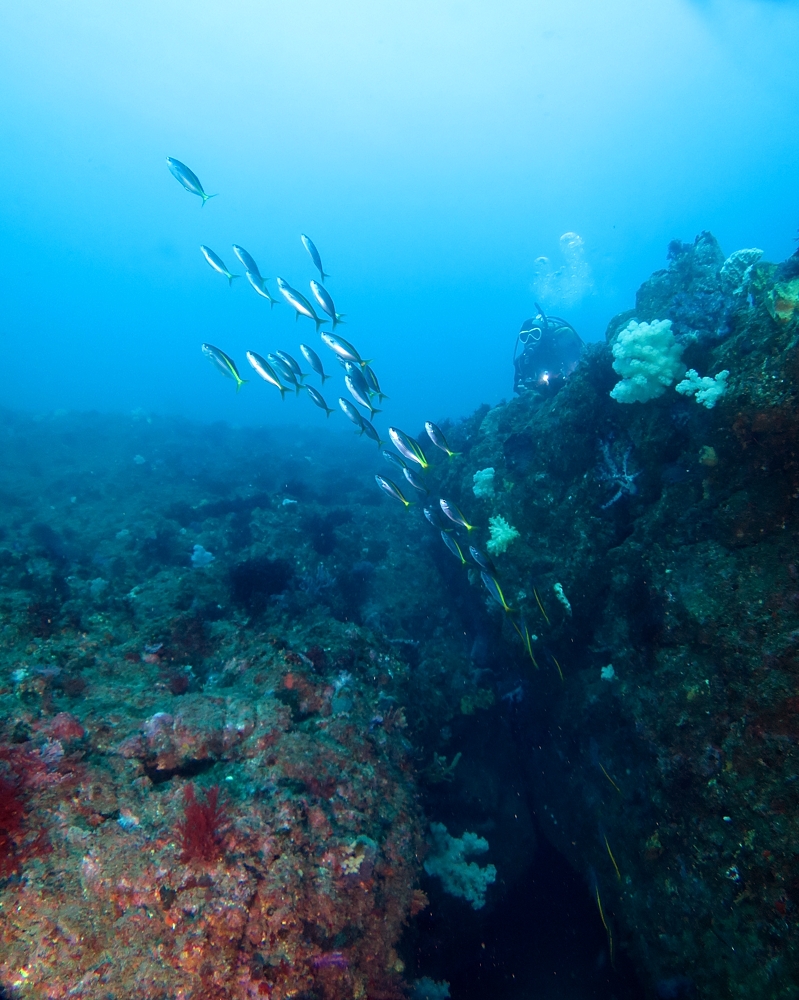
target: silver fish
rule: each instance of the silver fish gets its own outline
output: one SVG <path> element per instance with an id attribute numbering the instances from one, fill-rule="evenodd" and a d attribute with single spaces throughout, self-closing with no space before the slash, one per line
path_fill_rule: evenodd
<path id="1" fill-rule="evenodd" d="M 362 366 L 365 362 L 360 356 L 356 348 L 347 341 L 337 335 L 323 331 L 320 335 L 323 342 L 343 361 L 350 361 Z"/>
<path id="2" fill-rule="evenodd" d="M 286 300 L 295 310 L 295 320 L 301 315 L 305 316 L 315 321 L 317 332 L 320 325 L 328 321 L 318 317 L 310 302 L 299 292 L 291 286 L 281 277 L 276 278 L 279 290 Z"/>
<path id="3" fill-rule="evenodd" d="M 282 379 L 287 382 L 295 388 L 295 393 L 299 394 L 301 386 L 289 365 L 280 357 L 276 354 L 271 353 L 266 356 L 269 362 L 279 374 Z"/>
<path id="4" fill-rule="evenodd" d="M 427 433 L 434 445 L 451 457 L 458 454 L 450 449 L 445 436 L 439 427 L 428 420 L 425 424 L 425 429 Z"/>
<path id="5" fill-rule="evenodd" d="M 457 541 L 453 536 L 442 530 L 441 533 L 441 537 L 445 544 L 449 549 L 460 561 L 462 565 L 466 565 L 467 561 L 464 556 L 462 551 Z"/>
<path id="6" fill-rule="evenodd" d="M 346 374 L 350 376 L 355 386 L 367 399 L 370 395 L 370 389 L 361 371 L 360 366 L 350 361 L 344 361 L 343 364 Z"/>
<path id="7" fill-rule="evenodd" d="M 331 276 L 324 272 L 320 255 L 317 249 L 311 239 L 305 235 L 301 235 L 301 240 L 303 245 L 310 256 L 315 266 L 319 271 L 321 280 L 323 283 L 325 278 Z"/>
<path id="8" fill-rule="evenodd" d="M 339 397 L 339 405 L 343 412 L 360 431 L 363 432 L 365 422 L 359 411 L 346 399 Z"/>
<path id="9" fill-rule="evenodd" d="M 474 546 L 469 545 L 469 551 L 474 561 L 481 570 L 489 574 L 494 574 L 496 571 L 491 561 L 487 556 Z"/>
<path id="10" fill-rule="evenodd" d="M 232 247 L 236 256 L 244 268 L 260 281 L 264 281 L 256 263 L 252 256 L 243 248 L 234 244 Z"/>
<path id="11" fill-rule="evenodd" d="M 240 388 L 247 380 L 241 379 L 236 366 L 232 359 L 223 351 L 205 342 L 202 346 L 202 352 L 223 375 L 235 381 L 237 393 Z"/>
<path id="12" fill-rule="evenodd" d="M 402 470 L 406 468 L 405 463 L 401 457 L 394 453 L 385 450 L 381 452 L 385 460 L 399 469 Z"/>
<path id="13" fill-rule="evenodd" d="M 313 294 L 323 311 L 332 318 L 333 322 L 332 329 L 334 329 L 338 323 L 343 322 L 343 314 L 337 313 L 331 296 L 323 286 L 314 280 L 310 280 L 310 286 Z"/>
<path id="14" fill-rule="evenodd" d="M 247 271 L 246 277 L 252 288 L 261 296 L 267 299 L 270 304 L 270 310 L 275 304 L 279 304 L 278 300 L 274 299 L 269 292 L 266 283 L 265 279 L 260 278 Z"/>
<path id="15" fill-rule="evenodd" d="M 317 406 L 325 410 L 327 418 L 334 410 L 328 407 L 324 399 L 318 391 L 313 386 L 305 386 L 306 389 L 309 396 Z"/>
<path id="16" fill-rule="evenodd" d="M 362 420 L 362 430 L 365 435 L 377 443 L 378 447 L 382 447 L 384 443 L 379 437 L 379 435 L 373 424 L 368 421 Z"/>
<path id="17" fill-rule="evenodd" d="M 246 354 L 247 359 L 251 366 L 266 382 L 275 386 L 281 392 L 281 398 L 285 398 L 285 394 L 288 390 L 281 383 L 277 374 L 269 363 L 261 356 L 254 352 L 247 351 Z"/>
<path id="18" fill-rule="evenodd" d="M 231 286 L 234 278 L 240 277 L 241 275 L 231 274 L 224 263 L 219 256 L 206 246 L 200 245 L 201 252 L 209 265 L 213 269 L 227 278 Z"/>
<path id="19" fill-rule="evenodd" d="M 406 499 L 399 488 L 394 482 L 379 475 L 375 475 L 375 480 L 380 488 L 391 497 L 400 501 L 407 509 L 412 503 Z"/>
<path id="20" fill-rule="evenodd" d="M 427 469 L 429 464 L 420 446 L 403 432 L 395 427 L 389 427 L 389 436 L 395 447 L 404 458 L 421 466 L 423 469 Z"/>
<path id="21" fill-rule="evenodd" d="M 425 507 L 423 511 L 425 517 L 431 525 L 439 530 L 452 530 L 450 529 L 446 529 L 443 523 L 437 508 Z"/>
<path id="22" fill-rule="evenodd" d="M 307 373 L 302 373 L 302 372 L 298 363 L 293 357 L 286 352 L 282 351 L 276 351 L 275 354 L 287 364 L 288 364 L 294 374 L 299 381 L 307 377 Z"/>
<path id="23" fill-rule="evenodd" d="M 481 578 L 486 588 L 494 599 L 499 603 L 503 610 L 509 613 L 513 610 L 508 605 L 505 599 L 504 595 L 498 582 L 491 574 L 481 571 Z"/>
<path id="24" fill-rule="evenodd" d="M 372 406 L 368 393 L 364 395 L 355 384 L 350 375 L 345 375 L 344 381 L 348 390 L 356 401 L 368 409 L 370 413 L 370 420 L 374 419 L 375 414 L 381 412 Z"/>
<path id="25" fill-rule="evenodd" d="M 445 499 L 441 499 L 439 503 L 442 510 L 447 517 L 456 524 L 465 528 L 467 532 L 473 530 L 474 526 L 469 524 L 460 509 L 453 503 Z"/>
<path id="26" fill-rule="evenodd" d="M 429 494 L 429 490 L 422 480 L 411 468 L 405 467 L 403 470 L 403 475 L 411 486 L 418 491 L 426 495 Z"/>
<path id="27" fill-rule="evenodd" d="M 307 345 L 301 343 L 300 348 L 301 352 L 311 367 L 320 377 L 323 385 L 326 380 L 331 377 L 324 372 L 323 365 L 321 360 L 314 350 Z"/>
<path id="28" fill-rule="evenodd" d="M 388 397 L 383 393 L 376 376 L 373 370 L 368 364 L 364 364 L 362 370 L 364 378 L 370 391 L 378 396 L 380 401 Z"/>
<path id="29" fill-rule="evenodd" d="M 171 157 L 166 157 L 168 167 L 173 176 L 177 179 L 188 192 L 200 196 L 202 200 L 201 207 L 203 207 L 206 201 L 218 195 L 211 195 L 207 195 L 204 191 L 202 185 L 196 175 L 184 164 L 180 161 Z"/>

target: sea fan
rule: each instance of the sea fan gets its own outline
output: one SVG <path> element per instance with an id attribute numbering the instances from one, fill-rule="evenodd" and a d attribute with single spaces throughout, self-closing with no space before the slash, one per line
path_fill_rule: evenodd
<path id="1" fill-rule="evenodd" d="M 225 803 L 219 800 L 219 786 L 209 788 L 202 802 L 196 798 L 193 784 L 188 784 L 184 791 L 184 818 L 178 825 L 177 831 L 181 848 L 181 862 L 201 861 L 208 862 L 217 860 L 223 853 L 224 829 L 228 819 Z"/>
<path id="2" fill-rule="evenodd" d="M 22 830 L 24 817 L 24 808 L 20 798 L 17 784 L 7 778 L 0 776 L 0 875 L 6 874 L 15 867 L 15 856 L 17 852 L 17 840 Z"/>

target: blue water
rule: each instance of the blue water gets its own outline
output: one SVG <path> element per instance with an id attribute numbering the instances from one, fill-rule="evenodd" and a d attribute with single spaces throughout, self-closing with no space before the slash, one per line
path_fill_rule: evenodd
<path id="1" fill-rule="evenodd" d="M 546 310 L 568 316 L 586 340 L 601 338 L 609 316 L 631 305 L 637 285 L 663 262 L 666 243 L 710 228 L 727 251 L 755 245 L 776 261 L 792 251 L 799 217 L 796 49 L 799 7 L 788 2 L 654 0 L 644 6 L 631 0 L 481 3 L 135 3 L 77 2 L 4 6 L 0 36 L 0 170 L 3 292 L 0 400 L 23 410 L 87 409 L 168 413 L 241 424 L 325 421 L 308 399 L 286 399 L 254 381 L 238 394 L 200 355 L 203 340 L 219 345 L 245 367 L 244 352 L 320 346 L 312 325 L 283 304 L 271 311 L 241 279 L 230 289 L 199 255 L 204 242 L 241 274 L 230 245 L 240 243 L 254 255 L 274 295 L 278 273 L 306 293 L 315 271 L 298 238 L 307 232 L 321 251 L 338 311 L 348 314 L 342 333 L 372 359 L 390 396 L 390 421 L 419 430 L 422 420 L 456 416 L 511 395 L 510 359 L 516 331 L 537 299 Z M 167 154 L 188 163 L 214 198 L 204 208 L 168 174 Z M 569 278 L 535 282 L 537 257 L 548 257 L 551 271 L 566 265 L 559 239 L 567 232 L 581 237 Z"/>

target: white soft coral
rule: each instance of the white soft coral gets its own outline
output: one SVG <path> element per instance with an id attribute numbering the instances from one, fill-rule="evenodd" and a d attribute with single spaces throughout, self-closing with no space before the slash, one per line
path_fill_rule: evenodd
<path id="1" fill-rule="evenodd" d="M 620 403 L 644 402 L 661 396 L 684 370 L 681 360 L 682 348 L 676 341 L 672 332 L 670 320 L 638 323 L 632 319 L 618 334 L 612 348 L 614 359 L 613 368 L 622 378 L 609 394 Z"/>
<path id="2" fill-rule="evenodd" d="M 726 388 L 726 381 L 730 373 L 726 369 L 718 373 L 715 378 L 707 377 L 700 377 L 694 368 L 685 372 L 685 378 L 675 386 L 676 391 L 684 395 L 695 395 L 696 402 L 709 409 L 714 407 L 719 398 L 724 395 Z"/>

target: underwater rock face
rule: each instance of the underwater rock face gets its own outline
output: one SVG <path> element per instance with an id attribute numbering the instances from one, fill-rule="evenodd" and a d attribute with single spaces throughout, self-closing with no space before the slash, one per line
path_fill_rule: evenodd
<path id="1" fill-rule="evenodd" d="M 609 341 L 628 320 L 634 318 L 640 322 L 671 319 L 674 334 L 679 338 L 688 336 L 700 342 L 712 342 L 725 338 L 732 330 L 732 314 L 740 303 L 741 289 L 729 282 L 727 272 L 723 271 L 725 256 L 714 236 L 708 232 L 702 232 L 691 245 L 674 240 L 668 247 L 669 268 L 654 273 L 637 292 L 635 309 L 611 320 L 606 335 Z"/>
<path id="2" fill-rule="evenodd" d="M 725 338 L 701 310 L 725 257 L 707 234 L 638 291 L 651 312 L 632 311 L 622 320 L 683 322 L 684 367 L 711 379 L 730 372 L 711 409 L 669 387 L 661 396 L 625 407 L 609 395 L 616 381 L 609 344 L 593 345 L 556 397 L 521 397 L 444 428 L 455 455 L 433 454 L 429 482 L 461 509 L 474 530 L 430 523 L 375 492 L 370 454 L 298 439 L 302 463 L 282 458 L 279 441 L 225 428 L 75 416 L 34 421 L 0 412 L 6 459 L 0 471 L 0 606 L 3 640 L 0 663 L 0 991 L 23 1000 L 67 997 L 78 986 L 86 998 L 402 997 L 413 950 L 400 933 L 422 911 L 477 944 L 457 962 L 483 962 L 474 911 L 422 871 L 432 824 L 487 834 L 486 864 L 497 868 L 478 918 L 487 922 L 552 844 L 570 861 L 607 932 L 606 979 L 630 955 L 652 996 L 790 998 L 799 979 L 798 821 L 799 531 L 799 316 L 772 308 L 799 275 L 799 260 L 749 263 L 748 294 L 724 298 Z M 453 558 L 441 539 L 442 525 L 479 554 L 491 572 Z M 486 554 L 492 525 L 514 526 L 513 542 Z M 420 967 L 408 976 L 446 989 L 442 974 Z M 492 489 L 475 492 L 475 475 L 490 468 Z M 192 565 L 198 547 L 215 559 Z"/>
<path id="3" fill-rule="evenodd" d="M 238 647 L 227 669 L 236 675 L 236 684 L 216 697 L 187 693 L 171 713 L 151 711 L 166 699 L 134 682 L 97 687 L 84 706 L 93 717 L 85 730 L 70 716 L 57 717 L 24 743 L 2 743 L 0 758 L 13 779 L 3 778 L 0 794 L 17 805 L 0 812 L 12 843 L 1 893 L 0 980 L 25 997 L 66 998 L 81 981 L 83 996 L 288 997 L 312 988 L 325 997 L 380 994 L 399 997 L 401 963 L 393 949 L 412 904 L 419 833 L 410 783 L 403 774 L 397 728 L 376 738 L 368 726 L 372 710 L 362 697 L 350 702 L 346 717 L 332 713 L 333 686 L 313 675 L 303 657 L 273 642 Z M 112 692 L 125 702 L 101 713 Z M 106 655 L 108 674 L 118 669 L 110 650 Z"/>
<path id="4" fill-rule="evenodd" d="M 611 322 L 610 332 L 629 320 L 669 319 L 685 335 L 685 365 L 709 374 L 729 370 L 727 389 L 709 410 L 669 389 L 659 399 L 622 407 L 608 396 L 614 381 L 610 346 L 595 347 L 553 401 L 515 400 L 463 424 L 449 436 L 464 458 L 445 473 L 446 495 L 466 498 L 476 471 L 490 465 L 504 489 L 477 519 L 476 544 L 484 544 L 487 516 L 501 514 L 517 527 L 522 537 L 496 560 L 497 577 L 515 613 L 490 610 L 523 662 L 525 632 L 532 633 L 527 684 L 534 693 L 527 710 L 526 774 L 544 833 L 583 874 L 607 928 L 609 951 L 632 953 L 645 983 L 661 996 L 788 997 L 799 983 L 799 881 L 795 862 L 799 834 L 799 508 L 799 316 L 772 308 L 776 297 L 787 302 L 785 277 L 794 264 L 753 263 L 750 297 L 726 303 L 716 277 L 725 258 L 711 234 L 702 234 L 693 246 L 671 245 L 669 270 L 655 274 L 638 292 L 636 310 Z M 521 439 L 535 443 L 526 462 L 511 461 Z M 569 596 L 571 615 L 552 596 L 558 581 Z"/>
<path id="5" fill-rule="evenodd" d="M 424 905 L 418 856 L 424 832 L 396 686 L 408 667 L 383 637 L 334 616 L 293 587 L 292 575 L 316 565 L 313 539 L 292 531 L 298 517 L 276 479 L 251 490 L 252 470 L 237 480 L 235 466 L 253 442 L 220 432 L 207 448 L 191 429 L 169 420 L 151 431 L 125 418 L 66 417 L 38 423 L 0 412 L 8 447 L 0 477 L 6 502 L 0 515 L 0 906 L 0 995 L 17 998 L 239 998 L 314 995 L 321 998 L 403 995 L 402 964 L 396 950 L 403 924 Z M 53 474 L 46 487 L 32 464 L 46 447 Z M 355 528 L 340 546 L 363 561 L 364 540 Z M 297 604 L 291 615 L 270 596 L 287 588 Z M 115 463 L 106 457 L 128 450 L 152 463 Z M 198 545 L 216 555 L 198 570 L 190 558 Z M 324 456 L 306 447 L 315 456 L 324 480 Z M 264 554 L 262 540 L 268 537 L 274 556 Z"/>

